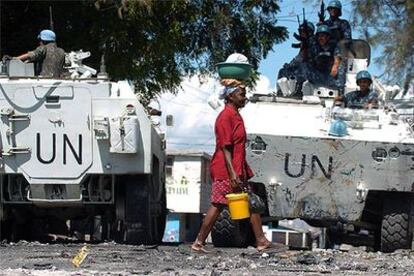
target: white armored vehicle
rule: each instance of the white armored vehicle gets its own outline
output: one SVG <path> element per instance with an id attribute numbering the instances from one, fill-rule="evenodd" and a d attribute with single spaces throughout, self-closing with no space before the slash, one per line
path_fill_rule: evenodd
<path id="1" fill-rule="evenodd" d="M 407 116 L 399 117 L 398 113 L 385 108 L 393 103 L 385 100 L 378 109 L 363 110 L 349 109 L 333 106 L 333 98 L 338 92 L 326 88 L 309 86 L 308 91 L 302 99 L 295 99 L 273 95 L 254 95 L 252 101 L 242 110 L 248 136 L 247 154 L 248 162 L 255 173 L 254 181 L 265 187 L 267 199 L 269 216 L 277 219 L 300 218 L 315 226 L 328 227 L 328 235 L 332 243 L 368 244 L 382 251 L 389 252 L 401 248 L 411 248 L 413 231 L 414 153 L 414 122 Z M 360 41 L 356 45 L 362 45 L 363 51 L 356 46 L 354 55 L 349 54 L 347 78 L 347 91 L 352 90 L 355 86 L 355 75 L 357 71 L 365 69 L 369 62 L 368 46 Z M 284 94 L 289 95 L 294 86 L 285 85 Z M 374 89 L 383 94 L 380 84 L 374 81 Z"/>
<path id="2" fill-rule="evenodd" d="M 97 72 L 81 64 L 80 60 L 89 55 L 79 52 L 69 55 L 71 78 L 54 79 L 35 77 L 33 73 L 33 65 L 14 60 L 3 63 L 0 85 L 0 143 L 1 147 L 0 170 L 0 202 L 1 238 L 13 240 L 22 238 L 31 239 L 41 232 L 49 233 L 64 232 L 68 227 L 74 234 L 96 240 L 110 239 L 133 244 L 152 244 L 160 241 L 164 232 L 166 210 L 164 176 L 165 142 L 154 128 L 147 114 L 134 93 L 133 87 L 126 81 L 110 82 L 104 74 L 98 74 L 97 79 L 90 76 Z"/>

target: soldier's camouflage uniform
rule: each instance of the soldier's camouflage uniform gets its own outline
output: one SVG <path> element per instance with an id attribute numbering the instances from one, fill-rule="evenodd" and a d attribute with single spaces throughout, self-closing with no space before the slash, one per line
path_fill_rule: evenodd
<path id="1" fill-rule="evenodd" d="M 350 49 L 350 45 L 352 41 L 352 32 L 351 27 L 348 21 L 343 19 L 337 18 L 332 18 L 332 17 L 327 20 L 323 23 L 330 28 L 331 35 L 331 39 L 332 43 L 337 43 L 342 55 L 342 59 L 341 64 L 338 69 L 338 77 L 336 78 L 342 80 L 344 84 L 346 79 L 347 59 L 347 49 Z"/>
<path id="2" fill-rule="evenodd" d="M 339 74 L 339 68 L 337 77 L 332 77 L 330 74 L 334 61 L 334 57 L 341 57 L 340 51 L 337 45 L 333 43 L 329 43 L 323 47 L 318 44 L 314 45 L 310 50 L 310 56 L 313 57 L 309 62 L 303 62 L 299 68 L 297 76 L 297 80 L 300 84 L 307 80 L 314 84 L 318 85 L 322 85 L 334 89 L 343 89 L 345 85 L 345 73 L 341 77 Z"/>
<path id="3" fill-rule="evenodd" d="M 46 77 L 59 78 L 62 72 L 65 60 L 65 54 L 64 50 L 60 48 L 53 42 L 49 42 L 48 44 L 37 47 L 34 51 L 30 51 L 28 59 L 31 62 L 35 62 L 36 64 L 35 70 L 37 75 Z"/>
<path id="4" fill-rule="evenodd" d="M 330 18 L 323 23 L 323 24 L 328 26 L 331 32 L 331 38 L 333 41 L 338 42 L 342 40 L 351 41 L 352 39 L 352 34 L 351 27 L 348 21 L 343 19 L 338 18 L 332 19 L 334 18 Z"/>
<path id="5" fill-rule="evenodd" d="M 360 91 L 353 91 L 348 93 L 344 95 L 344 101 L 345 107 L 350 108 L 364 108 L 364 105 L 368 103 L 377 103 L 378 101 L 378 94 L 374 91 L 371 90 L 363 95 Z"/>
<path id="6" fill-rule="evenodd" d="M 301 53 L 294 57 L 292 61 L 289 63 L 285 63 L 281 69 L 279 70 L 277 78 L 278 79 L 285 77 L 289 79 L 295 79 L 297 78 L 298 70 L 302 63 L 307 62 L 311 62 L 309 61 L 313 59 L 310 55 L 310 49 L 314 48 L 317 44 L 316 39 L 314 35 L 313 35 L 308 38 L 307 45 L 307 49 L 304 49 L 304 51 L 307 51 L 307 57 L 305 58 L 302 57 Z"/>

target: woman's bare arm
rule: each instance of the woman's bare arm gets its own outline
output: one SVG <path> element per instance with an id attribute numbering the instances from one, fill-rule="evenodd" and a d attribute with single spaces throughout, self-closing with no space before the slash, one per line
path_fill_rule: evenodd
<path id="1" fill-rule="evenodd" d="M 228 146 L 223 146 L 222 148 L 224 155 L 226 167 L 229 174 L 230 181 L 233 188 L 239 187 L 241 183 L 241 182 L 237 174 L 234 169 L 232 162 L 232 146 L 226 145 Z"/>

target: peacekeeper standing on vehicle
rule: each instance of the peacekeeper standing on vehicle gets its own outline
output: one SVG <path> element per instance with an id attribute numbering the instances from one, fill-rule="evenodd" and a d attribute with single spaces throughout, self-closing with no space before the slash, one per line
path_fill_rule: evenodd
<path id="1" fill-rule="evenodd" d="M 330 28 L 331 32 L 331 39 L 336 42 L 339 42 L 343 40 L 347 43 L 351 42 L 352 38 L 352 34 L 351 27 L 348 21 L 339 17 L 342 15 L 342 3 L 338 0 L 333 0 L 329 2 L 327 7 L 330 17 L 328 20 L 319 23 L 319 25 L 326 25 Z"/>
<path id="2" fill-rule="evenodd" d="M 54 32 L 50 30 L 42 30 L 38 36 L 39 41 L 40 45 L 34 50 L 21 55 L 15 58 L 23 61 L 36 62 L 35 71 L 36 75 L 39 75 L 44 77 L 59 78 L 62 73 L 65 60 L 65 53 L 63 49 L 57 47 L 56 40 L 56 36 Z"/>
<path id="3" fill-rule="evenodd" d="M 337 44 L 341 52 L 342 58 L 342 63 L 340 67 L 339 65 L 338 72 L 339 78 L 343 77 L 345 83 L 345 78 L 347 66 L 347 52 L 351 50 L 352 36 L 352 32 L 351 27 L 348 21 L 339 17 L 342 16 L 342 3 L 338 0 L 333 0 L 328 3 L 327 10 L 330 16 L 330 18 L 322 23 L 319 23 L 326 25 L 330 28 L 331 34 L 331 38 L 332 42 Z M 340 89 L 339 91 L 339 95 L 343 95 L 344 91 Z"/>
<path id="4" fill-rule="evenodd" d="M 304 62 L 302 63 L 298 72 L 297 81 L 294 96 L 303 96 L 302 89 L 303 83 L 307 80 L 314 84 L 323 85 L 343 92 L 345 84 L 345 74 L 341 75 L 338 74 L 338 69 L 341 63 L 342 58 L 339 49 L 336 44 L 335 44 L 330 41 L 330 29 L 325 25 L 318 26 L 316 34 L 317 44 L 309 50 L 309 55 L 313 57 L 311 62 Z"/>
<path id="5" fill-rule="evenodd" d="M 356 82 L 360 89 L 355 91 L 350 92 L 343 96 L 336 97 L 336 103 L 342 103 L 343 101 L 345 107 L 350 108 L 369 108 L 374 107 L 374 108 L 378 107 L 378 96 L 376 92 L 370 89 L 372 82 L 372 78 L 369 72 L 364 70 L 357 73 Z"/>

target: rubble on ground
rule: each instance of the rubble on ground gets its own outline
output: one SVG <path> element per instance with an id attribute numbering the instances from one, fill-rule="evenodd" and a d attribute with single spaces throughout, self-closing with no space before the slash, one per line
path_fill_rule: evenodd
<path id="1" fill-rule="evenodd" d="M 217 248 L 207 245 L 211 253 L 203 254 L 192 252 L 188 244 L 169 246 L 165 245 L 148 247 L 142 246 L 121 245 L 112 242 L 99 244 L 89 244 L 90 253 L 78 269 L 72 265 L 71 260 L 86 243 L 77 243 L 41 244 L 43 243 L 22 241 L 17 243 L 2 243 L 0 250 L 0 275 L 44 275 L 49 276 L 60 275 L 198 275 L 301 275 L 310 273 L 312 275 L 383 275 L 387 274 L 398 275 L 412 275 L 414 271 L 414 251 L 408 250 L 399 250 L 393 253 L 387 254 L 379 252 L 368 252 L 367 248 L 347 246 L 345 250 L 329 250 L 315 249 L 311 251 L 258 252 L 253 248 Z"/>

